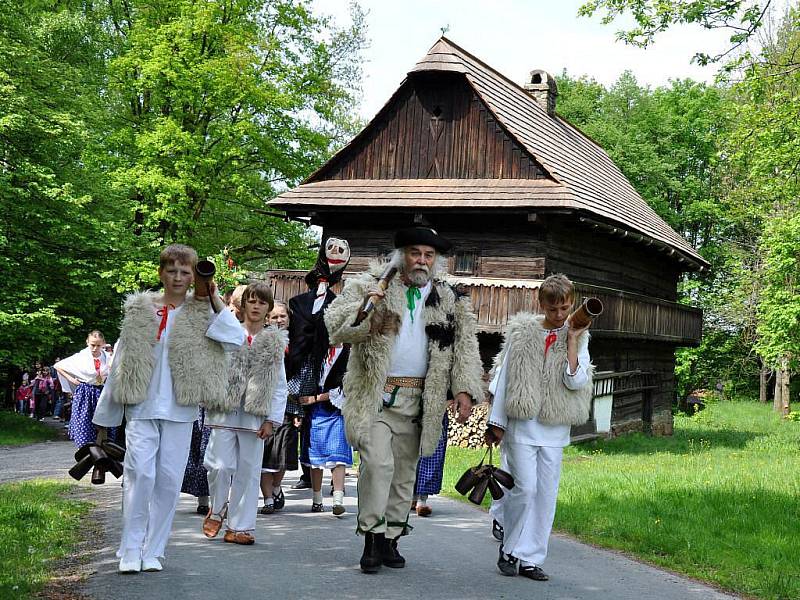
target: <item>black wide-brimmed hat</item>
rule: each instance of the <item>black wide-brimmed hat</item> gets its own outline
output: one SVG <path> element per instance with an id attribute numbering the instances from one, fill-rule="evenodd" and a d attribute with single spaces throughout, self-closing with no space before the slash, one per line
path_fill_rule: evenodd
<path id="1" fill-rule="evenodd" d="M 437 233 L 434 229 L 425 227 L 411 227 L 397 231 L 395 235 L 394 242 L 395 248 L 402 248 L 414 245 L 426 245 L 434 248 L 441 253 L 447 253 L 452 247 L 452 243 Z"/>

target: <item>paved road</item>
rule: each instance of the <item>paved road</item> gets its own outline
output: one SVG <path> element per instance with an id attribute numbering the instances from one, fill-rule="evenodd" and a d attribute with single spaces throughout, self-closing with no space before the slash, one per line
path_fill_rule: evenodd
<path id="1" fill-rule="evenodd" d="M 114 483 L 89 488 L 97 504 L 100 536 L 92 561 L 92 571 L 82 591 L 91 598 L 121 597 L 127 600 L 221 596 L 226 599 L 273 597 L 315 599 L 403 599 L 420 597 L 440 599 L 475 599 L 534 598 L 544 600 L 609 599 L 716 600 L 736 598 L 684 578 L 577 542 L 565 536 L 554 535 L 546 568 L 552 579 L 547 583 L 504 577 L 495 568 L 498 546 L 490 534 L 489 515 L 470 505 L 438 497 L 432 499 L 433 518 L 412 517 L 413 534 L 401 540 L 400 548 L 408 563 L 404 570 L 384 569 L 376 575 L 363 575 L 358 568 L 363 539 L 355 536 L 355 478 L 347 477 L 347 515 L 338 519 L 330 513 L 310 514 L 310 492 L 287 490 L 286 509 L 273 515 L 258 517 L 255 546 L 226 545 L 221 538 L 207 541 L 200 531 L 202 518 L 194 513 L 194 497 L 181 496 L 164 572 L 118 576 L 114 554 L 119 538 L 120 488 Z M 0 481 L 33 477 L 66 477 L 73 451 L 69 442 L 52 442 L 19 448 L 0 448 Z M 296 482 L 296 474 L 288 474 L 287 482 Z"/>

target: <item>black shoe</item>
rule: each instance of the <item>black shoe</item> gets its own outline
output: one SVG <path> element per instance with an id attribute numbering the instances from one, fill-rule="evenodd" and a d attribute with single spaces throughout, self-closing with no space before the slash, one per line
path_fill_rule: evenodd
<path id="1" fill-rule="evenodd" d="M 381 551 L 385 544 L 385 533 L 379 533 L 375 534 L 368 531 L 365 535 L 365 544 L 363 553 L 360 560 L 360 567 L 363 573 L 377 573 L 380 569 L 383 563 Z"/>
<path id="2" fill-rule="evenodd" d="M 279 491 L 277 495 L 273 494 L 274 510 L 280 510 L 284 508 L 285 504 L 285 496 L 282 488 L 279 488 Z"/>
<path id="3" fill-rule="evenodd" d="M 497 564 L 498 568 L 503 575 L 508 576 L 517 576 L 517 567 L 518 559 L 510 555 L 505 555 L 503 552 L 503 546 L 501 545 L 499 552 L 499 556 Z"/>
<path id="4" fill-rule="evenodd" d="M 196 509 L 196 513 L 203 516 L 207 516 L 209 511 L 209 506 L 205 505 L 198 505 Z"/>
<path id="5" fill-rule="evenodd" d="M 519 566 L 519 575 L 533 580 L 540 581 L 545 581 L 549 580 L 549 576 L 538 566 L 535 565 L 531 566 Z"/>
<path id="6" fill-rule="evenodd" d="M 498 541 L 503 542 L 504 536 L 504 528 L 495 520 L 493 520 L 492 527 L 492 536 Z"/>
<path id="7" fill-rule="evenodd" d="M 405 559 L 399 553 L 397 546 L 397 538 L 393 539 L 386 539 L 384 536 L 384 542 L 381 551 L 383 565 L 392 568 L 405 568 Z"/>
<path id="8" fill-rule="evenodd" d="M 324 508 L 322 503 L 313 503 L 312 501 L 311 512 L 318 513 L 324 512 Z"/>
<path id="9" fill-rule="evenodd" d="M 298 490 L 307 489 L 311 489 L 311 483 L 302 479 L 300 479 L 295 485 L 291 486 L 291 489 Z"/>

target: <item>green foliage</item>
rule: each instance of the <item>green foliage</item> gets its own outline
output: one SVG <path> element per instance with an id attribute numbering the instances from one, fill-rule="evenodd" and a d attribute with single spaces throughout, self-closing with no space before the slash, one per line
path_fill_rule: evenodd
<path id="1" fill-rule="evenodd" d="M 101 328 L 113 340 L 123 293 L 157 284 L 157 252 L 175 240 L 195 246 L 202 257 L 226 251 L 242 272 L 276 267 L 301 268 L 313 262 L 313 234 L 302 224 L 280 218 L 265 205 L 277 192 L 302 180 L 351 134 L 355 122 L 349 118 L 358 89 L 364 23 L 359 7 L 353 4 L 351 26 L 337 30 L 327 17 L 315 14 L 310 1 L 256 0 L 136 0 L 104 3 L 44 2 L 0 3 L 0 274 L 5 286 L 0 302 L 0 372 L 70 349 L 91 328 Z"/>
<path id="2" fill-rule="evenodd" d="M 608 24 L 621 17 L 631 15 L 634 19 L 637 25 L 627 30 L 617 31 L 617 39 L 636 46 L 645 47 L 654 42 L 655 36 L 676 24 L 696 24 L 708 29 L 726 29 L 731 31 L 729 50 L 714 56 L 701 52 L 696 54 L 694 59 L 701 64 L 720 61 L 747 42 L 763 24 L 767 10 L 771 4 L 770 0 L 755 2 L 748 0 L 681 0 L 675 1 L 653 0 L 589 0 L 580 7 L 578 15 L 591 16 L 600 10 L 605 12 L 601 22 Z"/>

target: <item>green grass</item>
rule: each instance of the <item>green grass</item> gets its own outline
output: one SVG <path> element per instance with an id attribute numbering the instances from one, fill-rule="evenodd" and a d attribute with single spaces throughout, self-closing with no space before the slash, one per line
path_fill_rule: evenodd
<path id="1" fill-rule="evenodd" d="M 44 425 L 34 419 L 15 413 L 8 411 L 0 411 L 0 446 L 5 445 L 23 445 L 50 440 L 58 437 L 58 432 L 54 429 Z"/>
<path id="2" fill-rule="evenodd" d="M 0 577 L 0 598 L 27 598 L 39 591 L 48 580 L 57 560 L 70 554 L 78 540 L 79 521 L 90 509 L 89 503 L 66 498 L 65 494 L 75 486 L 46 481 L 0 484 Z"/>
<path id="3" fill-rule="evenodd" d="M 707 409 L 692 417 L 676 416 L 674 437 L 627 436 L 568 448 L 565 454 L 555 527 L 593 544 L 620 550 L 656 564 L 737 592 L 768 599 L 800 599 L 800 423 L 782 420 L 765 405 L 727 402 L 708 405 Z M 452 488 L 460 473 L 479 458 L 481 452 L 450 448 L 445 479 L 448 495 L 458 496 Z"/>

